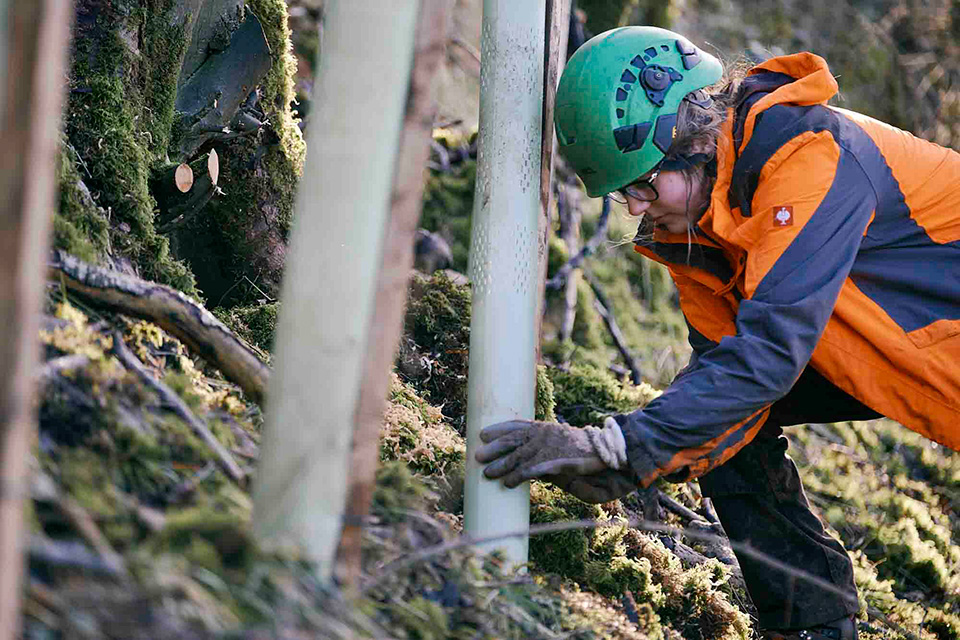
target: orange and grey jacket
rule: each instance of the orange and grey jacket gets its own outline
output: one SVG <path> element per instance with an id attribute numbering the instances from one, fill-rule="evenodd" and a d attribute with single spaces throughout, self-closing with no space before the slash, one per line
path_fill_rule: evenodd
<path id="1" fill-rule="evenodd" d="M 658 230 L 635 247 L 642 254 L 667 265 L 678 287 L 682 310 L 690 327 L 694 354 L 688 367 L 661 396 L 639 412 L 617 417 L 626 439 L 629 461 L 645 486 L 661 475 L 696 477 L 724 462 L 753 439 L 767 418 L 771 404 L 786 395 L 808 365 L 840 389 L 873 410 L 953 449 L 960 449 L 960 154 L 868 117 L 826 105 L 838 87 L 821 57 L 805 53 L 771 59 L 751 70 L 743 85 L 740 107 L 729 112 L 717 149 L 717 180 L 691 247 L 687 237 Z"/>

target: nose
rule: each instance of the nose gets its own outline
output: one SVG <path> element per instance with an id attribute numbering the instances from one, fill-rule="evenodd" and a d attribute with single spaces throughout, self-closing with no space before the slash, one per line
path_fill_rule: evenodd
<path id="1" fill-rule="evenodd" d="M 639 216 L 646 212 L 650 206 L 651 202 L 640 200 L 627 196 L 628 212 L 633 216 Z"/>

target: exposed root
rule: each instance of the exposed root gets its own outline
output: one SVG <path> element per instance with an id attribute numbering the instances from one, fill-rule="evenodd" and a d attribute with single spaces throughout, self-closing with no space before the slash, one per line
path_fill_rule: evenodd
<path id="1" fill-rule="evenodd" d="M 57 251 L 48 264 L 51 279 L 62 281 L 66 288 L 91 302 L 122 313 L 151 321 L 183 341 L 189 348 L 223 373 L 226 378 L 239 385 L 253 401 L 262 404 L 269 376 L 269 369 L 242 340 L 237 337 L 206 309 L 175 289 L 88 264 L 68 254 Z"/>

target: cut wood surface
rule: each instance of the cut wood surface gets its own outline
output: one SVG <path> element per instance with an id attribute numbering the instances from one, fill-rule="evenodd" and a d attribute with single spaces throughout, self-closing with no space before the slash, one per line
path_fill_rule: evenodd
<path id="1" fill-rule="evenodd" d="M 219 180 L 219 174 L 220 170 L 219 165 L 219 157 L 215 149 L 211 149 L 210 153 L 208 154 L 207 163 L 208 174 L 213 185 L 216 186 Z"/>
<path id="2" fill-rule="evenodd" d="M 193 172 L 189 165 L 183 162 L 182 164 L 178 165 L 175 170 L 174 181 L 177 188 L 181 193 L 185 193 L 189 191 L 193 185 L 194 179 Z"/>
<path id="3" fill-rule="evenodd" d="M 218 192 L 217 185 L 220 176 L 219 157 L 214 148 L 208 153 L 189 162 L 178 165 L 170 165 L 154 174 L 151 180 L 151 191 L 157 201 L 160 214 L 157 220 L 157 230 L 163 233 L 167 233 L 184 225 L 203 211 L 205 206 Z"/>
<path id="4" fill-rule="evenodd" d="M 148 320 L 155 323 L 181 340 L 196 354 L 221 371 L 226 378 L 238 385 L 255 402 L 262 404 L 270 372 L 268 368 L 249 347 L 206 309 L 180 292 L 168 287 L 136 278 L 132 276 L 87 264 L 73 256 L 56 251 L 49 263 L 50 278 L 63 282 L 67 289 L 94 303 L 125 314 Z"/>

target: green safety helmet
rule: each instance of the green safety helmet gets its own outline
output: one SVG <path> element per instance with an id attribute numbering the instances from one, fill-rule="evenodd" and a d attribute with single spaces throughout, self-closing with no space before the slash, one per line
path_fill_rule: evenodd
<path id="1" fill-rule="evenodd" d="M 719 60 L 695 46 L 683 36 L 665 29 L 647 26 L 634 26 L 614 29 L 593 37 L 578 49 L 569 60 L 559 81 L 554 120 L 561 152 L 582 180 L 590 197 L 598 197 L 629 184 L 661 163 L 675 136 L 678 107 L 685 98 L 701 106 L 709 105 L 710 99 L 702 89 L 715 83 L 722 77 L 723 69 Z"/>

